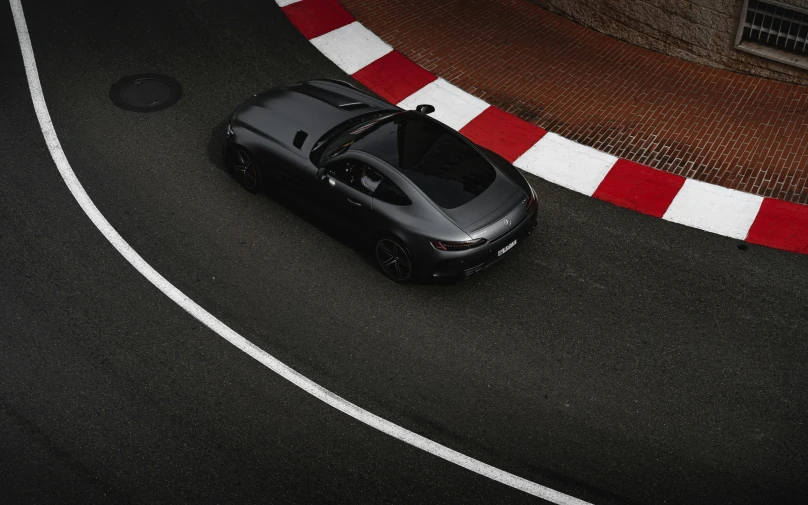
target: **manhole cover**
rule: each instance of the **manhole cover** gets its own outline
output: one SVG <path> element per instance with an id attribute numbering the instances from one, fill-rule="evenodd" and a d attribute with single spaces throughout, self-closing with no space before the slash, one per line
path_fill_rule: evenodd
<path id="1" fill-rule="evenodd" d="M 142 112 L 151 112 L 164 109 L 176 103 L 181 98 L 181 87 L 177 81 L 167 76 L 159 74 L 141 74 L 123 77 L 110 88 L 110 98 L 115 105 L 126 110 Z"/>

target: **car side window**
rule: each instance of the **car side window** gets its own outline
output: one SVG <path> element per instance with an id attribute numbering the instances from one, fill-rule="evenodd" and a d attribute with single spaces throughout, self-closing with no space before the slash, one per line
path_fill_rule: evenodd
<path id="1" fill-rule="evenodd" d="M 383 178 L 373 194 L 374 199 L 377 199 L 390 204 L 401 206 L 410 205 L 412 202 L 400 188 L 388 178 Z"/>
<path id="2" fill-rule="evenodd" d="M 342 182 L 351 187 L 369 195 L 372 195 L 379 185 L 382 180 L 382 176 L 374 169 L 368 165 L 362 162 L 354 160 L 343 160 L 329 165 L 327 173 Z"/>

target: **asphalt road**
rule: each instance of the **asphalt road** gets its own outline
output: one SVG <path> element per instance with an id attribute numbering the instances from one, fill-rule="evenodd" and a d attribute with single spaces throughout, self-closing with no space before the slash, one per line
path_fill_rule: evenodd
<path id="1" fill-rule="evenodd" d="M 273 196 L 246 194 L 220 167 L 217 149 L 224 119 L 245 97 L 273 86 L 314 77 L 346 78 L 293 28 L 274 3 L 266 0 L 124 2 L 23 0 L 47 104 L 69 162 L 100 211 L 146 261 L 199 304 L 266 351 L 327 388 L 370 411 L 461 452 L 528 479 L 598 504 L 801 503 L 808 497 L 808 392 L 808 286 L 808 257 L 753 246 L 741 251 L 734 241 L 627 211 L 530 178 L 539 195 L 540 221 L 534 236 L 491 270 L 463 282 L 398 286 L 376 271 L 362 247 L 325 212 L 285 191 Z M 0 441 L 0 503 L 536 503 L 533 498 L 421 452 L 346 417 L 283 380 L 208 330 L 143 279 L 94 228 L 62 182 L 42 138 L 30 98 L 10 9 L 0 3 Z M 164 72 L 181 82 L 185 97 L 168 110 L 143 115 L 113 107 L 108 88 L 124 74 Z"/>

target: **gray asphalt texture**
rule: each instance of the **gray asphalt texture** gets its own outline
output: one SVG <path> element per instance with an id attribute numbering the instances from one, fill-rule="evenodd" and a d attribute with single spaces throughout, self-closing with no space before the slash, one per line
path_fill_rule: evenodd
<path id="1" fill-rule="evenodd" d="M 599 504 L 721 504 L 804 503 L 808 495 L 808 392 L 808 257 L 754 246 L 739 250 L 738 242 L 627 211 L 530 178 L 539 195 L 540 218 L 536 233 L 493 269 L 463 282 L 396 285 L 375 269 L 365 250 L 328 212 L 284 190 L 268 195 L 249 195 L 223 170 L 217 154 L 225 117 L 246 97 L 274 86 L 315 77 L 347 78 L 296 31 L 273 2 L 267 0 L 124 2 L 23 0 L 46 101 L 69 162 L 100 211 L 145 260 L 192 299 L 266 351 L 327 388 L 370 411 L 468 455 L 531 480 Z M 322 404 L 252 360 L 196 321 L 147 282 L 104 240 L 70 195 L 46 149 L 30 99 L 10 8 L 0 4 L 0 383 L 0 503 L 535 503 L 539 501 L 398 442 Z M 114 108 L 107 91 L 121 76 L 149 72 L 166 73 L 181 82 L 185 96 L 171 108 L 148 115 Z"/>

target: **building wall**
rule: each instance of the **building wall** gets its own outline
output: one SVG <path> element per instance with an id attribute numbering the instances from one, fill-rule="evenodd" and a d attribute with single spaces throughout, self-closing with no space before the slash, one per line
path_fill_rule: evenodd
<path id="1" fill-rule="evenodd" d="M 737 50 L 734 46 L 743 0 L 530 0 L 535 4 L 562 15 L 590 28 L 636 45 L 684 59 L 707 65 L 780 80 L 808 85 L 808 71 Z M 778 0 L 782 3 L 808 9 L 808 0 Z"/>

